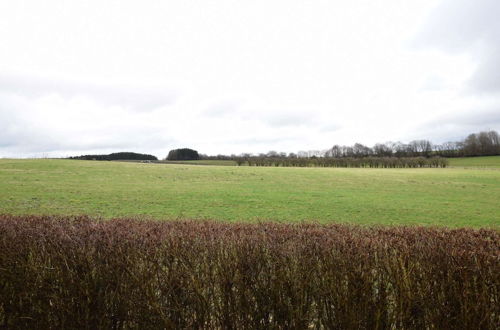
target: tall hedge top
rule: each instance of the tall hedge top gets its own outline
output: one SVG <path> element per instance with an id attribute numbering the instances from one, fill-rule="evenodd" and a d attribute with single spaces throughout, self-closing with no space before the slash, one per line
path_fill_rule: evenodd
<path id="1" fill-rule="evenodd" d="M 200 159 L 200 157 L 197 151 L 192 149 L 186 148 L 182 148 L 180 149 L 175 149 L 170 151 L 167 157 L 167 160 L 196 160 Z"/>

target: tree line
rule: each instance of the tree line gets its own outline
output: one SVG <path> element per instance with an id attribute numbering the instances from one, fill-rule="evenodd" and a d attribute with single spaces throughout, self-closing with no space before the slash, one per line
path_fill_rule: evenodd
<path id="1" fill-rule="evenodd" d="M 468 135 L 464 140 L 439 144 L 435 144 L 428 140 L 413 140 L 408 143 L 394 142 L 378 143 L 371 147 L 359 143 L 349 146 L 335 144 L 330 148 L 322 151 L 318 150 L 300 151 L 296 153 L 289 153 L 273 151 L 257 154 L 243 153 L 239 155 L 218 155 L 214 156 L 200 155 L 201 159 L 224 160 L 233 160 L 254 158 L 263 159 L 285 159 L 308 158 L 351 158 L 353 159 L 371 157 L 385 157 L 408 158 L 422 157 L 426 158 L 437 157 L 444 157 L 448 158 L 459 157 L 483 156 L 500 155 L 500 137 L 498 133 L 493 131 L 485 131 Z"/>
<path id="2" fill-rule="evenodd" d="M 339 158 L 324 157 L 318 158 L 279 158 L 257 157 L 251 157 L 247 158 L 236 158 L 235 160 L 239 166 L 243 165 L 254 166 L 299 167 L 337 167 L 360 168 L 422 168 L 426 167 L 433 168 L 443 168 L 449 165 L 447 158 L 437 157 L 426 158 L 424 157 L 407 157 L 403 158 L 391 157 L 375 157 L 353 158 L 349 157 Z"/>
<path id="3" fill-rule="evenodd" d="M 158 161 L 157 157 L 152 155 L 130 152 L 117 152 L 119 153 L 103 154 L 89 155 L 85 155 L 69 157 L 70 159 L 89 160 L 109 161 L 114 160 L 141 160 Z"/>
<path id="4" fill-rule="evenodd" d="M 435 144 L 428 140 L 413 140 L 408 143 L 394 142 L 378 143 L 371 147 L 359 143 L 349 146 L 335 144 L 330 148 L 322 151 L 314 150 L 291 153 L 272 151 L 257 154 L 243 153 L 239 155 L 222 155 L 210 156 L 203 154 L 199 154 L 196 150 L 185 148 L 171 150 L 165 160 L 234 160 L 238 165 L 263 166 L 289 166 L 304 167 L 309 166 L 332 167 L 394 167 L 408 167 L 412 168 L 419 167 L 446 167 L 448 162 L 444 158 L 500 155 L 500 136 L 497 131 L 492 130 L 471 134 L 461 141 L 447 142 L 440 144 Z M 72 159 L 97 160 L 137 160 L 158 161 L 157 157 L 147 154 L 128 152 L 119 152 L 106 155 L 87 155 L 68 157 Z"/>
<path id="5" fill-rule="evenodd" d="M 459 157 L 482 156 L 500 155 L 500 135 L 495 131 L 482 131 L 484 132 L 475 133 L 468 135 L 463 141 L 447 142 L 440 144 L 434 144 L 428 140 L 414 140 L 406 144 L 399 142 L 376 143 L 372 148 L 367 146 L 357 143 L 352 146 L 345 146 L 335 145 L 324 153 L 324 157 L 351 157 L 358 158 L 375 156 L 378 157 L 415 157 L 419 156 L 428 157 L 438 156 L 445 157 Z"/>

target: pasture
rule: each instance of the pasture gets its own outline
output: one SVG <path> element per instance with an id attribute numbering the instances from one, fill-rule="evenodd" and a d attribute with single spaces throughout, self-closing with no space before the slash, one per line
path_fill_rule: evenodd
<path id="1" fill-rule="evenodd" d="M 177 161 L 173 161 L 163 160 L 158 163 L 169 164 L 177 164 L 198 165 L 206 165 L 227 166 L 235 166 L 237 165 L 235 161 L 231 160 L 197 160 Z"/>
<path id="2" fill-rule="evenodd" d="M 465 167 L 488 168 L 500 168 L 500 156 L 484 156 L 482 157 L 472 157 L 454 158 L 450 158 L 449 161 L 450 166 L 459 167 Z"/>
<path id="3" fill-rule="evenodd" d="M 0 213 L 21 215 L 34 214 L 92 215 L 106 218 L 143 216 L 165 219 L 189 218 L 252 222 L 266 220 L 292 222 L 305 220 L 326 223 L 334 222 L 368 224 L 436 225 L 454 227 L 500 227 L 500 170 L 493 168 L 399 169 L 297 168 L 214 166 L 197 166 L 177 164 L 152 164 L 66 160 L 16 160 L 2 159 L 0 163 Z"/>

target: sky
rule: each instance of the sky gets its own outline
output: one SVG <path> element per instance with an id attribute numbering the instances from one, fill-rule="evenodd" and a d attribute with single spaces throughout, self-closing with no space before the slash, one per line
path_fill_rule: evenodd
<path id="1" fill-rule="evenodd" d="M 328 149 L 335 144 L 351 145 L 357 142 L 370 146 L 378 142 L 428 139 L 436 143 L 459 140 L 474 132 L 500 129 L 500 0 L 352 0 L 348 1 L 298 0 L 220 0 L 66 1 L 62 0 L 30 1 L 0 1 L 0 157 L 62 157 L 74 155 L 126 151 L 148 153 L 164 159 L 170 149 L 188 147 L 210 155 L 266 152 L 272 150 L 287 152 Z"/>

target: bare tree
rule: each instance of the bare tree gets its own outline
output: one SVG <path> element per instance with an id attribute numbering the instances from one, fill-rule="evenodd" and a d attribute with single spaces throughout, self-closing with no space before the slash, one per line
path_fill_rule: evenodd
<path id="1" fill-rule="evenodd" d="M 378 143 L 373 147 L 373 152 L 376 156 L 381 157 L 388 157 L 392 156 L 393 152 L 392 148 L 389 145 Z"/>

